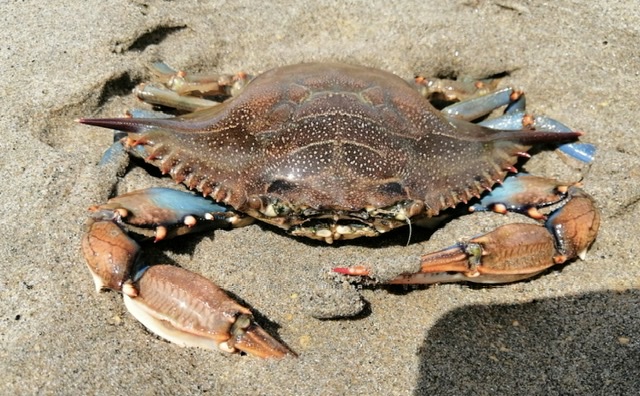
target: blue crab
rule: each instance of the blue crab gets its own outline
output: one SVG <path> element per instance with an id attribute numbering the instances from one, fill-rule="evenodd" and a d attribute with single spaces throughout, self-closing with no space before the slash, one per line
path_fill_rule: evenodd
<path id="1" fill-rule="evenodd" d="M 573 142 L 581 135 L 548 118 L 524 115 L 524 95 L 511 89 L 492 92 L 487 83 L 468 84 L 419 78 L 409 83 L 392 74 L 371 68 L 339 64 L 303 64 L 273 69 L 253 79 L 245 75 L 204 78 L 190 76 L 161 64 L 155 66 L 163 86 L 144 85 L 137 88 L 138 95 L 148 102 L 182 109 L 187 114 L 165 118 L 150 116 L 103 119 L 80 119 L 81 123 L 124 131 L 126 133 L 102 159 L 108 162 L 120 150 L 140 158 L 205 197 L 158 187 L 124 194 L 92 208 L 82 249 L 98 290 L 113 289 L 123 293 L 128 310 L 150 330 L 175 343 L 234 352 L 239 350 L 262 357 L 280 357 L 295 354 L 256 324 L 249 310 L 236 302 L 210 281 L 185 269 L 164 265 L 147 266 L 140 258 L 139 239 L 175 237 L 203 227 L 241 226 L 255 219 L 280 227 L 295 235 L 331 242 L 365 236 L 377 236 L 402 226 L 438 216 L 461 204 L 476 202 L 472 209 L 523 212 L 545 224 L 510 224 L 442 250 L 421 256 L 417 272 L 401 274 L 386 283 L 426 283 L 460 281 L 493 283 L 510 282 L 531 277 L 552 266 L 583 255 L 598 234 L 599 214 L 592 198 L 577 185 L 526 175 L 506 178 L 533 144 Z M 475 92 L 472 97 L 437 111 L 425 97 L 462 96 L 461 86 Z M 593 147 L 576 142 L 561 147 L 570 155 L 589 162 Z M 362 265 L 333 269 L 348 276 L 372 277 L 372 270 Z M 506 105 L 504 115 L 478 123 L 470 122 Z M 227 98 L 221 103 L 206 100 L 206 95 Z M 546 216 L 539 209 L 553 204 L 553 211 Z"/>

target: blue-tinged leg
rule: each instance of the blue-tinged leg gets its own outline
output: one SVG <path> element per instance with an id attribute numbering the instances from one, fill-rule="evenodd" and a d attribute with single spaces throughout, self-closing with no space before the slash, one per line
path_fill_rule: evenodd
<path id="1" fill-rule="evenodd" d="M 135 108 L 127 111 L 127 115 L 133 118 L 171 118 L 175 117 L 174 115 L 154 110 Z"/>
<path id="2" fill-rule="evenodd" d="M 149 233 L 140 230 L 155 231 L 155 241 L 171 236 L 181 235 L 195 230 L 199 231 L 201 227 L 214 228 L 243 225 L 247 222 L 243 216 L 234 212 L 228 207 L 215 203 L 208 199 L 189 193 L 167 188 L 149 188 L 142 190 L 138 190 L 112 198 L 105 204 L 95 206 L 91 208 L 93 219 L 99 221 L 114 221 L 127 230 L 132 227 L 136 228 L 135 232 L 148 236 Z"/>
<path id="3" fill-rule="evenodd" d="M 577 143 L 569 143 L 561 145 L 557 149 L 569 156 L 586 163 L 591 163 L 593 162 L 596 150 L 595 146 L 592 144 L 576 142 Z M 571 132 L 571 129 L 556 120 L 543 116 L 535 116 L 533 127 L 538 130 L 562 132 Z"/>
<path id="4" fill-rule="evenodd" d="M 510 104 L 513 100 L 514 90 L 511 88 L 506 88 L 489 94 L 455 103 L 442 109 L 442 112 L 449 117 L 469 121 L 474 120 L 488 114 L 492 111 L 502 106 Z"/>
<path id="5" fill-rule="evenodd" d="M 532 218 L 541 219 L 545 217 L 537 209 L 555 204 L 565 199 L 570 186 L 559 182 L 553 179 L 534 176 L 524 173 L 519 173 L 505 179 L 502 185 L 497 187 L 492 191 L 481 199 L 479 203 L 474 205 L 469 208 L 470 211 L 494 211 L 500 213 L 505 213 L 509 211 L 527 214 Z"/>
<path id="6" fill-rule="evenodd" d="M 524 127 L 522 121 L 525 114 L 519 105 L 513 108 L 508 108 L 507 112 L 502 116 L 493 119 L 481 121 L 479 125 L 485 126 L 493 129 L 510 130 L 520 130 Z M 565 154 L 582 162 L 589 163 L 593 162 L 596 149 L 592 144 L 576 142 L 559 145 L 558 149 Z M 562 123 L 548 117 L 542 116 L 534 116 L 532 126 L 535 130 L 566 133 L 573 131 Z"/>
<path id="7" fill-rule="evenodd" d="M 128 154 L 119 138 L 104 152 L 98 164 L 101 167 L 107 166 L 107 165 L 120 162 L 124 158 L 128 157 Z M 114 138 L 118 135 L 114 135 Z"/>
<path id="8" fill-rule="evenodd" d="M 523 92 L 518 94 L 512 102 L 510 102 L 505 110 L 505 114 L 514 113 L 524 113 L 526 108 L 526 97 Z"/>
<path id="9" fill-rule="evenodd" d="M 486 127 L 494 129 L 507 130 L 522 130 L 523 126 L 522 121 L 525 114 L 523 111 L 512 111 L 499 117 L 486 120 L 479 122 L 478 124 Z"/>
<path id="10" fill-rule="evenodd" d="M 503 116 L 483 121 L 478 124 L 494 129 L 509 130 L 523 130 L 523 118 L 525 114 L 526 100 L 525 95 L 510 88 L 506 88 L 492 93 L 455 103 L 442 109 L 442 113 L 452 118 L 472 121 L 488 114 L 492 111 L 503 106 L 507 106 Z M 576 142 L 559 145 L 558 149 L 565 154 L 587 164 L 593 162 L 596 149 L 593 144 Z M 569 128 L 556 120 L 543 116 L 535 116 L 531 126 L 537 130 L 555 132 L 574 132 Z"/>

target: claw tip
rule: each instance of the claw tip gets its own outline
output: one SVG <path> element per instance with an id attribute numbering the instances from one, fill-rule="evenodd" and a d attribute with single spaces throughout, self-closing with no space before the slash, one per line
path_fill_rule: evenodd
<path id="1" fill-rule="evenodd" d="M 368 269 L 363 266 L 356 266 L 352 267 L 336 267 L 332 269 L 333 271 L 334 272 L 345 275 L 358 276 L 368 276 L 370 272 L 369 271 Z"/>

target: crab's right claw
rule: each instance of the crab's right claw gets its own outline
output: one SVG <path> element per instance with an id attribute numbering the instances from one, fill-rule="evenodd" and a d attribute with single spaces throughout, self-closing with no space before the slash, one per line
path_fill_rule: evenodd
<path id="1" fill-rule="evenodd" d="M 226 293 L 207 278 L 181 268 L 167 265 L 155 265 L 148 268 L 138 276 L 132 287 L 137 292 L 133 295 L 125 295 L 125 304 L 132 315 L 157 335 L 181 346 L 193 346 L 208 349 L 218 349 L 231 353 L 241 351 L 263 358 L 281 358 L 285 356 L 296 356 L 293 352 L 271 336 L 253 321 L 251 311 L 230 298 Z"/>
<path id="2" fill-rule="evenodd" d="M 165 189 L 148 189 L 117 197 L 104 204 L 92 208 L 92 213 L 87 223 L 88 227 L 82 243 L 83 253 L 94 280 L 97 290 L 111 289 L 124 294 L 125 304 L 132 315 L 153 332 L 170 341 L 183 346 L 196 346 L 208 349 L 219 349 L 230 353 L 241 351 L 263 358 L 271 357 L 296 356 L 293 352 L 276 340 L 253 321 L 251 311 L 237 303 L 212 282 L 201 276 L 181 268 L 165 265 L 155 265 L 136 272 L 140 264 L 140 246 L 127 232 L 131 230 L 140 235 L 160 239 L 188 232 L 199 226 L 235 225 L 235 217 L 217 206 L 191 194 L 169 191 Z"/>

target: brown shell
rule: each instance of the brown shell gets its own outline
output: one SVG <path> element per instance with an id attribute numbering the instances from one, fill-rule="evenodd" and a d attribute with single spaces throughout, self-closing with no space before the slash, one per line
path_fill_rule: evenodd
<path id="1" fill-rule="evenodd" d="M 408 202 L 419 208 L 421 215 L 431 216 L 481 193 L 505 177 L 507 168 L 516 162 L 517 154 L 528 149 L 528 144 L 551 139 L 540 133 L 491 130 L 475 124 L 446 118 L 404 80 L 390 73 L 371 68 L 339 64 L 302 64 L 274 69 L 257 77 L 247 85 L 240 95 L 218 106 L 172 119 L 120 119 L 117 126 L 112 122 L 109 126 L 133 132 L 130 136 L 138 148 L 144 147 L 143 157 L 179 181 L 255 217 L 287 227 L 292 224 L 290 212 L 277 220 L 265 218 L 257 209 L 272 202 L 318 217 L 346 218 L 348 213 L 390 207 L 401 202 Z"/>

